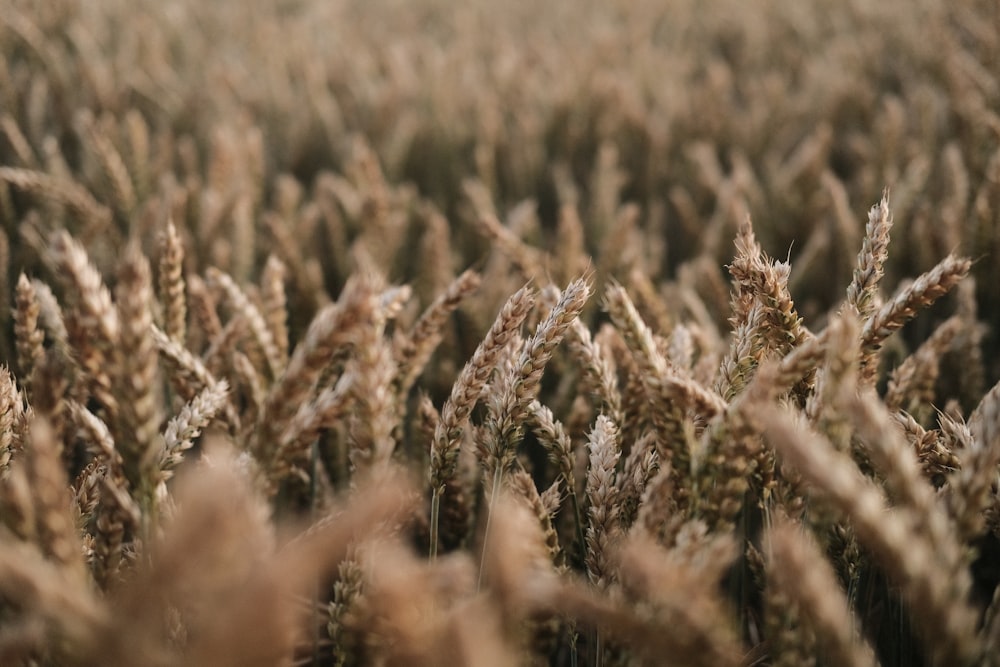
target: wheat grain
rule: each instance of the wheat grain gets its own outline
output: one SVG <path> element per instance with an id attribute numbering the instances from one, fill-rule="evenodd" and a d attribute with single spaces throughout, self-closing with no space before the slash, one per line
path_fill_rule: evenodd
<path id="1" fill-rule="evenodd" d="M 670 399 L 664 387 L 669 371 L 667 363 L 657 347 L 651 330 L 642 320 L 624 289 L 619 285 L 611 285 L 604 300 L 614 322 L 632 353 L 644 388 L 647 401 L 651 402 L 650 418 L 656 431 L 657 450 L 662 462 L 670 464 L 669 468 L 677 478 L 675 491 L 683 496 L 690 473 L 690 453 L 685 432 L 684 414 L 679 405 Z"/>
<path id="2" fill-rule="evenodd" d="M 884 267 L 888 254 L 889 235 L 893 225 L 893 217 L 889 208 L 888 191 L 884 191 L 880 203 L 870 209 L 861 248 L 858 254 L 852 280 L 847 292 L 847 301 L 865 321 L 874 313 L 878 306 L 878 288 L 884 273 Z"/>
<path id="3" fill-rule="evenodd" d="M 783 522 L 772 527 L 768 534 L 768 543 L 770 555 L 767 573 L 768 579 L 789 598 L 797 602 L 800 613 L 815 632 L 817 642 L 823 649 L 823 656 L 833 664 L 860 667 L 878 664 L 870 648 L 863 645 L 855 629 L 857 625 L 845 594 L 838 585 L 835 574 L 815 542 L 799 529 Z"/>
<path id="4" fill-rule="evenodd" d="M 14 454 L 22 448 L 20 425 L 24 415 L 24 408 L 22 398 L 16 386 L 14 378 L 6 368 L 0 370 L 0 476 L 9 469 Z"/>
<path id="5" fill-rule="evenodd" d="M 67 323 L 68 338 L 76 357 L 87 374 L 87 380 L 90 390 L 110 416 L 117 415 L 118 406 L 112 391 L 112 381 L 107 363 L 113 356 L 113 352 L 119 341 L 120 325 L 118 313 L 98 271 L 90 262 L 86 250 L 66 232 L 56 234 L 51 247 L 51 259 L 60 272 L 60 276 L 68 286 L 67 303 L 69 319 Z"/>
<path id="6" fill-rule="evenodd" d="M 610 583 L 609 554 L 618 531 L 618 505 L 615 471 L 621 452 L 617 426 L 607 416 L 599 415 L 589 437 L 590 465 L 586 488 L 590 507 L 587 534 L 587 551 L 586 562 L 589 579 L 597 586 L 605 587 Z"/>
<path id="7" fill-rule="evenodd" d="M 160 243 L 159 279 L 158 280 L 159 296 L 163 309 L 163 330 L 169 338 L 183 345 L 186 340 L 187 320 L 187 304 L 185 294 L 185 282 L 183 273 L 184 249 L 172 219 L 167 224 Z"/>
<path id="8" fill-rule="evenodd" d="M 935 661 L 952 661 L 962 664 L 972 662 L 976 649 L 974 638 L 974 615 L 965 600 L 968 584 L 939 578 L 940 564 L 932 544 L 912 529 L 920 520 L 909 511 L 896 510 L 890 514 L 883 496 L 871 482 L 863 478 L 852 462 L 836 452 L 829 443 L 795 422 L 793 418 L 772 408 L 761 412 L 759 416 L 768 439 L 782 457 L 797 469 L 805 478 L 849 519 L 862 543 L 868 546 L 899 585 L 912 607 L 914 619 L 924 630 L 923 639 Z"/>
<path id="9" fill-rule="evenodd" d="M 635 520 L 638 507 L 647 487 L 659 469 L 659 462 L 652 433 L 646 433 L 631 445 L 620 475 L 617 478 L 617 496 L 619 500 L 619 523 L 623 531 L 627 531 Z"/>
<path id="10" fill-rule="evenodd" d="M 879 350 L 883 341 L 917 314 L 918 310 L 929 306 L 955 286 L 969 271 L 971 267 L 970 260 L 949 255 L 930 271 L 920 276 L 910 285 L 897 292 L 894 297 L 872 314 L 863 327 L 862 334 L 863 345 L 862 376 L 869 381 L 874 380 Z"/>
<path id="11" fill-rule="evenodd" d="M 119 406 L 119 421 L 108 423 L 113 428 L 123 456 L 125 474 L 135 489 L 146 487 L 141 462 L 158 446 L 157 439 L 161 419 L 157 380 L 158 356 L 152 332 L 152 281 L 148 262 L 136 246 L 131 246 L 121 266 L 116 290 L 120 345 L 115 351 L 114 366 L 118 371 L 112 379 L 112 389 Z"/>
<path id="12" fill-rule="evenodd" d="M 501 355 L 524 321 L 533 302 L 533 295 L 527 287 L 522 287 L 507 300 L 489 331 L 454 383 L 450 396 L 441 409 L 441 419 L 435 432 L 431 455 L 431 489 L 438 488 L 455 474 L 458 461 L 458 447 L 473 408 L 480 398 L 484 388 Z"/>
<path id="13" fill-rule="evenodd" d="M 1000 173 L 996 14 L 983 0 L 863 3 L 728 2 L 714 13 L 689 0 L 661 3 L 455 3 L 260 3 L 176 1 L 163 10 L 122 3 L 10 0 L 0 11 L 0 356 L 18 369 L 0 371 L 0 664 L 63 665 L 623 665 L 850 664 L 991 666 L 1000 643 L 1000 601 L 989 563 L 1000 530 L 995 429 L 998 273 L 996 261 Z M 559 288 L 590 267 L 608 313 L 561 304 Z M 948 258 L 889 297 L 883 286 L 939 262 L 942 248 L 980 260 Z M 421 493 L 395 478 L 390 459 L 424 476 Z M 906 322 L 937 298 L 927 321 Z M 874 201 L 863 226 L 853 208 Z"/>
<path id="14" fill-rule="evenodd" d="M 545 500 L 539 493 L 530 475 L 522 469 L 518 469 L 511 474 L 510 484 L 512 491 L 523 500 L 536 518 L 543 534 L 547 551 L 552 562 L 556 565 L 560 565 L 562 553 L 560 548 L 558 536 L 551 519 L 552 512 L 550 512 Z M 557 484 L 555 493 L 557 497 L 559 493 Z"/>
<path id="15" fill-rule="evenodd" d="M 958 454 L 962 467 L 952 475 L 951 486 L 950 508 L 961 536 L 971 538 L 981 534 L 984 528 L 983 512 L 989 504 L 993 504 L 991 486 L 994 482 L 996 469 L 1000 461 L 1000 383 L 987 393 L 969 419 L 968 428 L 972 437 L 966 450 Z"/>
<path id="16" fill-rule="evenodd" d="M 443 329 L 447 319 L 467 297 L 478 289 L 481 281 L 479 274 L 470 270 L 461 274 L 423 313 L 400 344 L 396 345 L 392 355 L 398 368 L 397 375 L 398 397 L 404 398 L 430 359 L 435 349 L 443 338 Z"/>
<path id="17" fill-rule="evenodd" d="M 569 284 L 545 319 L 539 323 L 533 336 L 526 341 L 512 367 L 504 371 L 500 379 L 500 386 L 490 395 L 488 424 L 489 436 L 482 448 L 484 470 L 489 475 L 498 471 L 502 473 L 510 464 L 514 450 L 523 435 L 523 427 L 531 403 L 539 391 L 544 368 L 571 325 L 582 310 L 590 294 L 590 286 L 582 277 Z"/>
<path id="18" fill-rule="evenodd" d="M 270 377 L 275 378 L 279 377 L 284 368 L 282 356 L 266 320 L 257 307 L 250 300 L 246 294 L 234 281 L 230 276 L 214 268 L 210 268 L 208 272 L 209 283 L 218 285 L 223 289 L 235 312 L 246 324 L 259 348 L 263 353 L 267 371 Z"/>
<path id="19" fill-rule="evenodd" d="M 920 347 L 891 372 L 884 400 L 888 407 L 898 409 L 906 409 L 910 412 L 916 412 L 919 407 L 932 404 L 934 400 L 934 385 L 940 373 L 940 359 L 960 334 L 966 324 L 957 316 L 953 316 L 941 324 Z"/>
<path id="20" fill-rule="evenodd" d="M 21 376 L 24 380 L 26 393 L 30 400 L 31 380 L 34 370 L 45 353 L 43 348 L 44 334 L 38 327 L 40 311 L 40 305 L 34 288 L 23 272 L 19 277 L 16 289 L 16 308 L 14 314 L 14 331 L 17 350 L 18 368 Z"/>
<path id="21" fill-rule="evenodd" d="M 288 316 L 288 307 L 285 287 L 286 267 L 276 255 L 269 255 L 261 276 L 261 289 L 264 315 L 273 339 L 278 357 L 283 363 L 287 363 L 289 351 Z"/>
<path id="22" fill-rule="evenodd" d="M 259 420 L 260 427 L 255 433 L 251 441 L 251 448 L 263 461 L 273 456 L 274 440 L 285 428 L 303 400 L 310 394 L 316 381 L 337 352 L 354 341 L 358 329 L 368 324 L 374 315 L 374 298 L 366 286 L 360 283 L 353 283 L 346 286 L 338 302 L 327 307 L 314 318 L 303 340 L 296 348 L 281 378 L 274 384 L 269 393 Z"/>
<path id="23" fill-rule="evenodd" d="M 162 450 L 148 449 L 143 463 L 148 466 L 152 463 L 156 468 L 151 476 L 156 484 L 168 480 L 172 470 L 182 462 L 185 452 L 193 446 L 193 442 L 227 402 L 229 389 L 225 379 L 215 384 L 208 386 L 183 407 L 179 413 L 169 421 L 163 433 L 163 445 Z"/>

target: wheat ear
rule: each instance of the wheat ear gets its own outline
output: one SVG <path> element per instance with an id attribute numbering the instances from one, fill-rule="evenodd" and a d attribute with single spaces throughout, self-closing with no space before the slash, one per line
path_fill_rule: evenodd
<path id="1" fill-rule="evenodd" d="M 108 363 L 114 356 L 120 333 L 120 323 L 118 313 L 98 271 L 91 263 L 84 248 L 66 232 L 60 232 L 55 236 L 50 249 L 50 256 L 67 288 L 67 327 L 70 342 L 82 367 L 87 373 L 87 379 L 90 390 L 113 422 L 118 410 L 117 402 L 112 393 L 112 381 L 108 369 Z"/>
<path id="2" fill-rule="evenodd" d="M 185 294 L 185 282 L 183 274 L 184 248 L 174 223 L 171 219 L 167 224 L 161 239 L 158 284 L 160 301 L 163 307 L 163 329 L 168 337 L 183 345 L 186 340 L 187 314 L 187 304 Z"/>
<path id="3" fill-rule="evenodd" d="M 894 297 L 873 313 L 865 323 L 862 332 L 862 378 L 870 383 L 874 382 L 878 363 L 878 353 L 884 340 L 915 316 L 918 310 L 928 307 L 949 291 L 968 274 L 972 264 L 969 259 L 949 255 L 931 270 L 917 278 L 914 282 L 898 291 Z"/>
<path id="4" fill-rule="evenodd" d="M 837 581 L 836 575 L 815 541 L 801 529 L 786 521 L 775 523 L 768 533 L 768 547 L 767 581 L 796 603 L 800 612 L 815 634 L 817 642 L 829 664 L 847 667 L 875 667 L 877 663 L 871 649 L 863 643 L 857 630 L 858 623 L 851 612 L 847 598 Z"/>
<path id="5" fill-rule="evenodd" d="M 836 451 L 830 443 L 787 413 L 771 407 L 762 407 L 757 413 L 768 440 L 784 460 L 795 468 L 819 493 L 848 518 L 860 541 L 871 550 L 886 572 L 901 588 L 903 597 L 908 601 L 915 621 L 923 630 L 922 636 L 934 662 L 970 665 L 978 650 L 974 632 L 977 617 L 966 599 L 967 587 L 940 576 L 942 564 L 929 540 L 914 529 L 921 519 L 908 508 L 900 508 L 890 511 L 884 496 L 874 483 L 864 477 L 847 455 Z"/>
<path id="6" fill-rule="evenodd" d="M 847 291 L 847 301 L 859 314 L 863 319 L 867 319 L 878 307 L 878 287 L 884 272 L 884 265 L 888 255 L 888 246 L 893 220 L 889 207 L 888 191 L 885 191 L 879 204 L 872 207 L 869 214 L 861 249 L 858 255 L 852 281 Z"/>
<path id="7" fill-rule="evenodd" d="M 14 330 L 17 353 L 18 367 L 26 395 L 31 398 L 31 376 L 45 353 L 43 346 L 45 335 L 39 327 L 40 304 L 34 288 L 23 272 L 19 277 L 16 288 L 14 319 Z"/>
<path id="8" fill-rule="evenodd" d="M 273 466 L 276 442 L 298 409 L 312 392 L 315 385 L 336 354 L 354 342 L 361 327 L 370 326 L 375 315 L 376 301 L 368 286 L 362 282 L 352 281 L 346 285 L 337 303 L 326 306 L 312 321 L 303 340 L 296 348 L 284 372 L 269 392 L 259 421 L 259 426 L 251 440 L 251 448 L 261 461 L 269 462 L 266 467 Z"/>
<path id="9" fill-rule="evenodd" d="M 493 372 L 504 350 L 520 328 L 534 301 L 533 295 L 528 287 L 522 287 L 507 300 L 487 334 L 461 372 L 454 384 L 450 395 L 441 410 L 441 417 L 435 429 L 430 456 L 430 468 L 432 499 L 431 524 L 431 556 L 436 553 L 437 512 L 445 483 L 454 478 L 458 465 L 459 445 L 473 408 L 479 400 L 490 376 Z"/>
<path id="10" fill-rule="evenodd" d="M 410 331 L 393 350 L 393 357 L 398 367 L 396 383 L 398 397 L 403 400 L 432 356 L 433 352 L 443 338 L 443 330 L 449 316 L 456 310 L 463 300 L 479 288 L 481 279 L 478 273 L 470 270 L 464 272 L 450 284 L 421 315 Z"/>
<path id="11" fill-rule="evenodd" d="M 587 554 L 585 559 L 588 575 L 592 583 L 603 588 L 610 583 L 609 555 L 618 531 L 618 498 L 615 476 L 616 466 L 621 455 L 620 436 L 617 426 L 606 416 L 600 414 L 588 438 L 590 462 L 586 488 L 589 505 L 589 518 L 586 539 Z"/>
<path id="12" fill-rule="evenodd" d="M 229 275 L 217 269 L 210 268 L 207 273 L 210 282 L 218 285 L 223 289 L 235 312 L 244 319 L 256 343 L 264 355 L 270 377 L 275 378 L 279 377 L 284 368 L 284 360 L 279 348 L 276 344 L 271 329 L 268 325 L 267 321 L 259 309 Z"/>
<path id="13" fill-rule="evenodd" d="M 142 489 L 151 494 L 153 486 L 143 476 L 141 461 L 160 445 L 158 436 L 161 418 L 157 379 L 158 359 L 156 343 L 152 334 L 153 325 L 151 307 L 154 298 L 149 264 L 136 245 L 131 245 L 120 268 L 116 292 L 120 333 L 120 345 L 116 350 L 116 370 L 113 388 L 120 407 L 119 422 L 111 424 L 125 462 L 125 472 L 134 489 Z"/>

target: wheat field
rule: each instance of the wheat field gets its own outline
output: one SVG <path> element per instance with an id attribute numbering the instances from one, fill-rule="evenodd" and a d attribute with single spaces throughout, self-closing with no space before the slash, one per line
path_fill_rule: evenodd
<path id="1" fill-rule="evenodd" d="M 0 665 L 133 666 L 557 666 L 1000 667 L 1000 5 L 994 0 L 578 0 L 571 2 L 404 0 L 6 0 L 0 17 Z"/>

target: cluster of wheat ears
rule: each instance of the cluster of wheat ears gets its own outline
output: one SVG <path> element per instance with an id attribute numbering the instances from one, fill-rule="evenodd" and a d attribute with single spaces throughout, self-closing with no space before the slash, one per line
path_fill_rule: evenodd
<path id="1" fill-rule="evenodd" d="M 1000 385 L 996 334 L 1000 313 L 1000 10 L 993 0 L 852 2 L 606 2 L 284 1 L 11 0 L 0 7 L 0 431 L 0 665 L 555 665 L 1000 666 Z"/>

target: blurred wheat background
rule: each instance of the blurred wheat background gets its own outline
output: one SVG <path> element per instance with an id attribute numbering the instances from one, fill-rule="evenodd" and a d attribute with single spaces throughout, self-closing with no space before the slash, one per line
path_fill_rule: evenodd
<path id="1" fill-rule="evenodd" d="M 554 2 L 413 0 L 7 0 L 0 8 L 0 553 L 0 665 L 549 665 L 1000 666 L 1000 5 L 993 0 L 633 0 Z"/>

